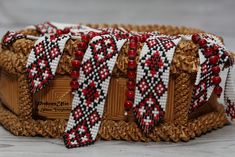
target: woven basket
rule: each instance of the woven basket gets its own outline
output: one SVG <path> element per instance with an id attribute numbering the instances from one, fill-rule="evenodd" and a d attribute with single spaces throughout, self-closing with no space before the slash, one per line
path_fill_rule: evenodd
<path id="1" fill-rule="evenodd" d="M 132 113 L 130 111 L 126 117 L 124 114 L 124 109 L 127 75 L 127 62 L 128 42 L 122 48 L 113 71 L 106 101 L 104 114 L 97 138 L 108 140 L 117 139 L 139 141 L 172 141 L 176 142 L 180 140 L 187 141 L 214 129 L 220 128 L 228 122 L 222 105 L 217 102 L 217 97 L 214 93 L 206 104 L 190 113 L 190 105 L 193 87 L 199 62 L 198 53 L 198 46 L 191 41 L 181 41 L 176 49 L 170 69 L 170 78 L 168 88 L 168 92 L 167 105 L 164 117 L 164 122 L 154 128 L 152 132 L 146 136 L 139 128 L 136 123 Z M 0 113 L 0 123 L 11 132 L 15 135 L 32 136 L 62 137 L 71 108 L 72 95 L 70 89 L 70 75 L 71 67 L 70 63 L 75 49 L 80 40 L 69 40 L 66 45 L 56 73 L 55 79 L 51 81 L 49 85 L 34 95 L 30 92 L 25 70 L 26 62 L 29 54 L 34 44 L 34 40 L 20 39 L 7 48 L 0 49 L 0 96 L 1 100 Z M 144 26 L 132 25 L 87 25 L 93 28 L 120 27 L 132 31 L 150 32 L 155 31 L 165 34 L 170 35 L 202 33 L 203 31 L 196 29 L 158 25 L 148 25 Z M 38 36 L 39 32 L 31 28 L 20 31 L 20 33 Z M 140 52 L 142 44 L 139 44 L 138 54 Z"/>

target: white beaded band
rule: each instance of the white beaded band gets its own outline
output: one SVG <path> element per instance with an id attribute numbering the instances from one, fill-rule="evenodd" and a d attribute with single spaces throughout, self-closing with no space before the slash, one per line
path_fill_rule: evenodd
<path id="1" fill-rule="evenodd" d="M 65 145 L 69 148 L 79 147 L 85 145 L 92 144 L 95 140 L 100 126 L 103 113 L 104 106 L 107 94 L 112 72 L 119 52 L 123 45 L 126 41 L 126 39 L 119 40 L 113 35 L 104 35 L 100 36 L 97 36 L 92 39 L 89 44 L 83 59 L 80 71 L 80 76 L 78 80 L 79 86 L 78 90 L 74 94 L 72 105 L 72 110 L 70 114 L 69 120 L 65 132 L 64 137 Z"/>
<path id="2" fill-rule="evenodd" d="M 143 131 L 147 133 L 158 124 L 161 119 L 163 119 L 163 115 L 166 107 L 167 95 L 167 91 L 169 79 L 169 72 L 171 63 L 174 53 L 176 47 L 181 39 L 181 37 L 177 36 L 154 35 L 148 38 L 143 47 L 140 56 L 140 60 L 137 69 L 137 76 L 136 83 L 135 98 L 134 102 L 133 109 L 137 122 Z"/>

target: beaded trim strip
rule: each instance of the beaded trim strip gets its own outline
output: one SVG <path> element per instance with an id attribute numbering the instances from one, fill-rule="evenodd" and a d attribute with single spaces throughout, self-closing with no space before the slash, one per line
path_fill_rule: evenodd
<path id="1" fill-rule="evenodd" d="M 136 70 L 137 66 L 136 59 L 138 43 L 137 39 L 134 38 L 136 37 L 132 37 L 131 41 L 130 39 L 128 54 L 128 65 L 127 74 L 128 78 L 127 87 L 126 96 L 126 100 L 124 104 L 124 105 L 126 112 L 123 114 L 128 115 L 127 111 L 128 112 L 132 109 L 133 105 L 133 103 L 135 95 L 135 88 Z"/>
<path id="2" fill-rule="evenodd" d="M 225 91 L 224 95 L 226 111 L 227 115 L 228 116 L 232 119 L 235 119 L 235 89 L 234 78 L 232 74 L 232 69 L 234 73 L 235 69 L 235 67 L 230 67 L 232 68 L 229 68 L 227 77 L 225 87 Z"/>
<path id="3" fill-rule="evenodd" d="M 99 33 L 103 31 L 99 29 L 94 29 L 84 25 L 76 24 L 68 24 L 56 23 L 50 22 L 46 22 L 44 23 L 35 25 L 36 30 L 42 34 L 42 35 L 47 34 L 69 34 L 73 36 L 80 36 L 85 33 L 86 34 L 90 32 L 94 32 Z"/>
<path id="4" fill-rule="evenodd" d="M 120 27 L 121 28 L 102 28 L 101 30 L 105 32 L 107 32 L 113 34 L 129 34 L 130 32 L 126 30 L 125 29 Z"/>
<path id="5" fill-rule="evenodd" d="M 77 49 L 74 54 L 75 56 L 73 60 L 71 62 L 73 69 L 71 73 L 71 77 L 72 79 L 70 83 L 71 89 L 73 90 L 77 90 L 79 86 L 78 82 L 77 81 L 80 75 L 79 73 L 80 67 L 82 61 L 86 50 L 88 46 L 88 44 L 90 40 L 90 39 L 89 35 L 82 35 L 81 38 L 81 42 L 77 45 Z"/>
<path id="6" fill-rule="evenodd" d="M 83 59 L 80 71 L 80 76 L 78 80 L 79 86 L 78 91 L 74 92 L 74 96 L 72 104 L 72 111 L 65 132 L 64 136 L 64 140 L 66 147 L 71 148 L 78 147 L 86 145 L 91 144 L 95 141 L 101 122 L 101 118 L 102 118 L 105 100 L 107 95 L 108 87 L 110 80 L 112 71 L 118 55 L 118 53 L 123 45 L 125 43 L 126 39 L 117 40 L 115 36 L 111 35 L 100 35 L 102 36 L 97 36 L 92 39 L 89 44 Z"/>
<path id="7" fill-rule="evenodd" d="M 228 54 L 224 47 L 220 44 L 220 41 L 216 38 L 211 35 L 203 34 L 202 35 L 194 34 L 192 37 L 192 41 L 200 46 L 198 51 L 200 60 L 199 70 L 198 70 L 194 88 L 193 93 L 192 101 L 191 110 L 193 110 L 205 104 L 208 101 L 213 91 L 219 98 L 223 90 L 221 86 L 220 87 L 221 79 L 221 73 L 220 73 L 228 59 Z"/>
<path id="8" fill-rule="evenodd" d="M 43 35 L 46 34 L 56 34 L 57 30 L 56 26 L 55 26 L 49 22 L 44 22 L 46 23 L 43 23 L 35 25 L 35 27 L 37 30 L 38 31 Z"/>
<path id="9" fill-rule="evenodd" d="M 177 45 L 182 38 L 178 36 L 173 37 L 162 35 L 155 35 L 149 38 L 148 38 L 143 47 L 140 56 L 140 60 L 137 69 L 137 76 L 136 83 L 135 98 L 133 107 L 133 111 L 137 120 L 137 122 L 142 130 L 146 134 L 163 119 L 163 116 L 166 104 L 167 96 L 167 90 L 169 78 L 169 71 L 174 52 Z"/>
<path id="10" fill-rule="evenodd" d="M 132 33 L 130 37 L 129 38 L 129 42 L 128 59 L 128 64 L 127 75 L 128 79 L 127 83 L 126 100 L 124 104 L 125 111 L 124 115 L 126 116 L 131 115 L 134 101 L 135 95 L 136 77 L 137 64 L 136 61 L 138 45 L 138 42 L 142 42 L 141 43 L 145 42 L 148 37 L 158 33 L 146 33 L 140 34 L 136 33 Z"/>
<path id="11" fill-rule="evenodd" d="M 45 22 L 47 23 L 37 25 L 36 28 L 39 29 L 42 34 L 47 34 L 41 37 L 38 37 L 34 47 L 30 54 L 28 59 L 26 68 L 27 68 L 28 75 L 30 82 L 32 92 L 34 93 L 45 87 L 48 83 L 54 76 L 59 62 L 63 52 L 64 46 L 66 42 L 70 37 L 74 39 L 75 35 L 73 34 L 79 35 L 75 37 L 82 37 L 88 36 L 93 37 L 101 33 L 90 31 L 94 29 L 87 27 L 83 26 L 71 25 L 63 25 L 58 26 L 53 24 L 49 22 Z M 127 34 L 119 30 L 113 29 L 113 32 L 120 33 L 116 35 L 121 39 L 125 37 L 122 36 Z M 81 60 L 75 60 L 72 60 L 72 64 L 77 70 L 80 65 Z M 75 79 L 70 82 L 72 89 L 78 89 L 78 84 Z M 88 47 L 85 42 L 81 42 L 78 46 L 84 50 Z M 71 77 L 77 77 L 80 73 L 76 70 L 71 72 Z M 62 35 L 63 41 L 59 40 Z M 108 33 L 103 31 L 102 34 L 106 34 Z M 67 34 L 72 34 L 74 35 L 65 35 Z M 85 31 L 86 35 L 83 35 Z M 38 66 L 41 64 L 42 66 Z M 64 28 L 63 29 L 58 28 Z M 29 36 L 24 36 L 27 37 Z M 88 42 L 90 41 L 85 41 Z M 65 37 L 66 36 L 66 40 Z"/>
<path id="12" fill-rule="evenodd" d="M 44 87 L 48 84 L 49 80 L 53 79 L 56 72 L 57 67 L 63 52 L 64 47 L 68 39 L 70 39 L 70 36 L 66 35 L 61 36 L 49 35 L 44 35 L 37 40 L 29 56 L 27 61 L 26 70 L 28 73 L 28 77 L 30 84 L 32 93 L 34 93 L 38 91 Z"/>
<path id="13" fill-rule="evenodd" d="M 25 38 L 26 36 L 22 34 L 11 31 L 9 31 L 3 36 L 2 41 L 2 46 L 7 47 L 9 46 L 18 39 Z"/>

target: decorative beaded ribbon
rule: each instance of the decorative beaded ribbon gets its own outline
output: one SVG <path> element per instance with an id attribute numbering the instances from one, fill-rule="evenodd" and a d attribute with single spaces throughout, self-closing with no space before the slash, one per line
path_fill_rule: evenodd
<path id="1" fill-rule="evenodd" d="M 50 35 L 45 35 L 41 37 L 36 41 L 34 46 L 30 53 L 27 61 L 26 70 L 28 73 L 28 77 L 30 84 L 32 93 L 33 92 L 34 93 L 38 91 L 44 87 L 54 76 L 59 62 L 63 52 L 64 47 L 67 41 L 70 37 L 71 36 L 66 35 L 60 36 Z"/>
<path id="2" fill-rule="evenodd" d="M 22 34 L 11 31 L 9 31 L 3 36 L 2 40 L 2 44 L 4 47 L 8 47 L 9 46 L 18 39 L 25 38 L 26 36 Z"/>
<path id="3" fill-rule="evenodd" d="M 50 23 L 52 22 L 45 22 L 43 23 L 42 23 L 35 25 L 35 28 L 42 34 L 55 34 L 57 30 L 57 27 L 54 25 Z"/>
<path id="4" fill-rule="evenodd" d="M 94 29 L 90 27 L 84 25 L 76 24 L 65 24 L 61 23 L 47 22 L 43 22 L 45 23 L 38 24 L 34 26 L 38 32 L 39 31 L 42 34 L 67 34 L 69 33 L 74 36 L 79 36 L 83 33 L 94 32 L 102 32 L 102 31 L 98 29 Z"/>
<path id="5" fill-rule="evenodd" d="M 213 91 L 219 96 L 222 91 L 222 87 L 218 85 L 221 81 L 221 73 L 220 71 L 224 69 L 224 65 L 228 60 L 228 54 L 223 45 L 218 38 L 212 35 L 206 34 L 202 34 L 201 37 L 202 37 L 201 41 L 205 41 L 205 42 L 202 47 L 199 43 L 199 50 L 198 50 L 200 62 L 199 69 L 197 73 L 196 79 L 193 92 L 191 111 L 201 106 L 207 102 L 211 95 Z"/>
<path id="6" fill-rule="evenodd" d="M 225 110 L 227 114 L 231 119 L 235 119 L 235 88 L 234 81 L 232 76 L 231 71 L 234 71 L 234 67 L 227 68 L 226 69 L 224 65 L 229 62 L 229 54 L 220 39 L 215 36 L 208 34 L 202 34 L 203 39 L 206 40 L 206 45 L 199 48 L 200 68 L 197 74 L 197 78 L 195 84 L 193 99 L 192 109 L 194 109 L 204 104 L 208 101 L 209 97 L 211 96 L 212 90 L 219 96 L 220 96 L 221 91 L 224 98 L 224 104 Z M 222 92 L 222 87 L 217 88 L 220 81 L 225 83 L 225 90 Z M 217 63 L 212 60 L 215 59 L 210 57 L 214 54 L 210 53 L 217 53 Z M 212 52 L 207 50 L 211 48 L 215 49 Z M 226 81 L 225 79 L 222 75 L 227 76 L 227 77 Z M 216 79 L 215 78 L 214 74 L 218 75 Z M 219 79 L 217 78 L 221 78 L 221 80 Z M 220 80 L 216 82 L 216 80 L 217 80 Z"/>
<path id="7" fill-rule="evenodd" d="M 235 80 L 233 74 L 232 76 L 232 71 L 234 75 L 235 71 L 235 67 L 230 67 L 232 68 L 229 68 L 227 77 L 225 87 L 224 100 L 225 98 L 225 104 L 227 116 L 230 116 L 231 120 L 234 119 L 235 119 L 235 86 L 234 82 Z"/>
<path id="8" fill-rule="evenodd" d="M 169 77 L 169 70 L 175 49 L 177 45 L 181 39 L 181 37 L 177 36 L 154 35 L 147 39 L 142 49 L 140 56 L 140 60 L 137 69 L 137 76 L 136 83 L 135 98 L 133 107 L 133 111 L 137 120 L 137 122 L 143 131 L 144 133 L 148 133 L 154 126 L 158 124 L 163 117 L 164 112 L 166 105 L 167 96 L 167 92 Z"/>
<path id="9" fill-rule="evenodd" d="M 74 96 L 72 104 L 72 110 L 70 116 L 64 136 L 65 145 L 69 148 L 78 147 L 86 145 L 91 144 L 95 141 L 99 128 L 101 120 L 103 113 L 104 106 L 112 71 L 116 61 L 118 53 L 127 39 L 122 39 L 118 40 L 114 35 L 100 35 L 102 36 L 97 36 L 92 39 L 89 44 L 83 59 L 80 71 L 80 76 L 78 80 L 79 86 L 78 91 L 74 92 Z"/>

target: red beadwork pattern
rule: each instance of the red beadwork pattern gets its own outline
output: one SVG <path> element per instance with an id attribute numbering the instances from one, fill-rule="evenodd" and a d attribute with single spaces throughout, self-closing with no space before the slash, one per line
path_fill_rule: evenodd
<path id="1" fill-rule="evenodd" d="M 132 108 L 135 95 L 135 91 L 136 73 L 137 65 L 136 60 L 138 44 L 138 42 L 144 42 L 151 34 L 143 33 L 145 34 L 130 34 L 130 33 L 125 36 L 128 37 L 129 41 L 128 59 L 128 69 L 127 73 L 128 79 L 127 85 L 126 100 L 124 104 L 124 107 L 127 112 L 126 112 L 125 111 L 125 115 L 129 115 L 126 113 L 128 112 L 132 112 L 130 111 Z M 123 31 L 122 33 L 124 33 Z"/>
<path id="2" fill-rule="evenodd" d="M 159 71 L 160 67 L 161 69 L 163 65 L 163 61 L 161 59 L 161 55 L 160 57 L 159 51 L 155 51 L 153 55 L 149 58 L 146 60 L 146 64 L 149 68 L 150 71 L 153 76 L 156 75 L 157 71 Z"/>
<path id="3" fill-rule="evenodd" d="M 105 66 L 102 66 L 98 72 L 99 74 L 100 79 L 103 81 L 109 76 L 110 76 L 110 71 L 107 65 L 103 65 Z"/>
<path id="4" fill-rule="evenodd" d="M 227 61 L 228 57 L 224 48 L 219 45 L 218 46 L 218 41 L 212 36 L 206 35 L 204 34 L 200 36 L 199 34 L 194 34 L 192 37 L 192 41 L 197 44 L 199 44 L 199 45 L 200 67 L 197 76 L 193 92 L 191 111 L 205 104 L 208 100 L 212 92 L 213 92 L 219 96 L 220 96 L 223 90 L 220 86 L 221 79 L 220 75 L 220 71 L 223 67 L 225 62 Z"/>
<path id="5" fill-rule="evenodd" d="M 73 116 L 75 120 L 78 120 L 84 116 L 83 113 L 82 109 L 83 110 L 80 106 L 78 106 L 74 109 Z"/>
<path id="6" fill-rule="evenodd" d="M 57 33 L 57 29 L 56 26 L 55 26 L 49 22 L 44 22 L 46 23 L 43 23 L 35 25 L 35 26 L 38 32 L 39 31 L 42 35 L 47 34 L 56 34 Z"/>
<path id="7" fill-rule="evenodd" d="M 137 87 L 135 91 L 135 99 L 133 107 L 133 111 L 139 125 L 143 132 L 147 134 L 163 119 L 164 111 L 166 103 L 167 95 L 167 88 L 169 77 L 169 69 L 172 59 L 175 48 L 181 38 L 176 36 L 172 37 L 161 35 L 154 35 L 148 38 L 145 43 L 142 50 L 137 70 L 137 78 L 136 85 Z"/>
<path id="8" fill-rule="evenodd" d="M 144 94 L 149 88 L 149 84 L 148 84 L 146 79 L 144 78 L 142 78 L 139 82 L 137 86 L 139 91 L 142 93 L 140 94 Z"/>
<path id="9" fill-rule="evenodd" d="M 233 102 L 228 98 L 227 98 L 226 102 L 228 105 L 226 109 L 226 111 L 227 115 L 231 117 L 231 121 L 233 119 L 235 119 L 235 103 Z"/>
<path id="10" fill-rule="evenodd" d="M 100 63 L 101 63 L 107 60 L 112 57 L 113 57 L 114 53 L 116 53 L 116 47 L 115 40 L 114 40 L 110 38 L 104 38 L 104 40 L 98 40 L 92 43 L 91 42 L 91 47 L 90 47 L 92 50 L 93 56 L 94 54 L 94 59 L 96 60 L 97 64 Z"/>
<path id="11" fill-rule="evenodd" d="M 31 91 L 34 93 L 38 91 L 47 85 L 50 79 L 51 80 L 54 76 L 60 59 L 63 52 L 64 46 L 66 42 L 70 37 L 68 36 L 61 36 L 54 38 L 54 36 L 47 35 L 49 36 L 44 36 L 39 38 L 36 42 L 28 58 L 27 64 L 26 67 L 26 71 L 28 72 L 28 76 L 31 88 Z"/>
<path id="12" fill-rule="evenodd" d="M 136 58 L 137 54 L 138 42 L 145 42 L 147 38 L 151 35 L 158 34 L 156 33 L 136 33 L 130 32 L 127 34 L 124 33 L 126 32 L 122 32 L 122 36 L 119 36 L 119 38 L 123 37 L 124 38 L 128 38 L 129 40 L 128 60 L 128 69 L 127 73 L 128 79 L 127 85 L 126 100 L 124 104 L 125 109 L 127 112 L 125 112 L 125 115 L 129 115 L 126 113 L 128 112 L 132 112 L 130 111 L 132 108 L 135 95 L 135 91 L 136 73 L 137 67 Z"/>
<path id="13" fill-rule="evenodd" d="M 234 73 L 235 69 L 234 67 L 230 67 L 227 72 L 227 74 L 225 86 L 224 98 L 225 106 L 224 105 L 227 115 L 227 116 L 231 118 L 231 120 L 235 119 L 235 90 L 234 77 Z"/>
<path id="14" fill-rule="evenodd" d="M 78 80 L 79 87 L 74 93 L 74 98 L 72 104 L 73 108 L 71 112 L 68 124 L 64 135 L 65 145 L 69 148 L 79 147 L 91 144 L 95 141 L 99 128 L 101 122 L 101 118 L 103 114 L 103 110 L 105 101 L 107 95 L 108 87 L 114 65 L 119 51 L 126 40 L 119 40 L 113 35 L 98 35 L 93 38 L 89 43 L 85 54 L 83 59 L 80 71 L 80 76 Z"/>
<path id="15" fill-rule="evenodd" d="M 94 82 L 94 81 L 90 83 L 86 88 L 82 90 L 83 95 L 85 99 L 86 105 L 88 106 L 98 98 L 100 94 L 97 90 L 97 86 Z"/>
<path id="16" fill-rule="evenodd" d="M 78 24 L 63 24 L 48 22 L 46 22 L 41 24 L 35 25 L 36 30 L 42 35 L 47 34 L 62 35 L 71 34 L 69 35 L 76 36 L 80 36 L 84 34 L 95 34 L 95 36 L 97 32 L 102 32 L 102 30 L 96 29 L 91 28 L 87 26 Z M 94 37 L 93 35 L 91 38 Z M 83 39 L 82 39 L 82 40 L 86 41 Z M 88 42 L 87 40 L 86 42 Z M 96 32 L 93 32 L 94 31 Z"/>
<path id="17" fill-rule="evenodd" d="M 10 31 L 9 31 L 3 36 L 2 41 L 2 46 L 7 47 L 8 47 L 14 42 L 18 39 L 25 38 L 26 36 L 22 34 Z"/>
<path id="18" fill-rule="evenodd" d="M 166 86 L 165 86 L 163 81 L 159 81 L 155 86 L 154 88 L 155 92 L 156 93 L 158 97 L 160 97 L 164 94 L 167 89 L 166 90 Z"/>
<path id="19" fill-rule="evenodd" d="M 85 51 L 84 46 L 81 46 L 81 44 L 78 44 L 77 47 L 77 49 L 74 54 L 75 55 L 74 58 L 71 62 L 73 70 L 72 69 L 71 76 L 74 79 L 71 82 L 71 89 L 73 90 L 77 90 L 79 86 L 78 82 L 77 81 L 80 75 L 80 73 L 79 72 L 82 60 L 85 53 Z M 82 35 L 81 38 L 81 42 L 85 43 L 87 48 L 87 45 L 89 41 L 90 37 L 89 39 L 88 35 Z"/>
<path id="20" fill-rule="evenodd" d="M 132 36 L 129 41 L 128 59 L 128 69 L 127 73 L 128 79 L 127 85 L 126 100 L 124 104 L 125 109 L 126 111 L 130 111 L 130 109 L 132 109 L 134 97 L 135 95 L 134 90 L 135 92 L 135 88 L 136 70 L 137 65 L 136 61 L 136 57 L 137 53 L 138 42 L 135 37 L 136 36 Z"/>

